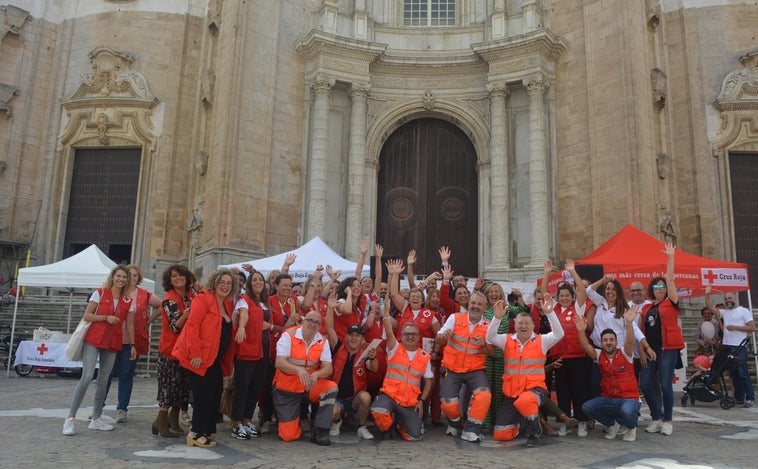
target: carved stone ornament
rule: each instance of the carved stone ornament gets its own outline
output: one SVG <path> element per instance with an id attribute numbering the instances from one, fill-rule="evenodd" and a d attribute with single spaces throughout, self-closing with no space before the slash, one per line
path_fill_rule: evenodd
<path id="1" fill-rule="evenodd" d="M 0 111 L 5 111 L 9 118 L 13 116 L 13 107 L 10 103 L 13 97 L 18 95 L 18 90 L 16 87 L 9 85 L 0 83 Z"/>
<path id="2" fill-rule="evenodd" d="M 153 133 L 152 110 L 158 103 L 158 99 L 151 94 L 144 76 L 131 68 L 135 58 L 129 54 L 104 47 L 96 47 L 89 55 L 92 70 L 81 75 L 80 80 L 72 93 L 61 101 L 66 111 L 68 119 L 66 126 L 59 138 L 62 144 L 94 147 L 105 145 L 145 145 L 149 151 L 155 150 L 156 138 Z"/>
<path id="3" fill-rule="evenodd" d="M 195 169 L 200 175 L 204 175 L 206 173 L 208 165 L 209 157 L 208 152 L 201 150 L 196 154 L 195 161 Z"/>
<path id="4" fill-rule="evenodd" d="M 215 79 L 216 77 L 214 71 L 207 68 L 204 73 L 202 73 L 200 77 L 201 93 L 201 101 L 204 107 L 207 108 L 213 103 L 215 83 Z"/>
<path id="5" fill-rule="evenodd" d="M 651 71 L 652 101 L 655 107 L 660 112 L 665 106 L 666 96 L 666 82 L 667 78 L 665 73 L 661 70 L 656 68 Z"/>
<path id="6" fill-rule="evenodd" d="M 4 38 L 7 34 L 12 34 L 20 36 L 20 31 L 26 22 L 31 17 L 29 12 L 12 5 L 0 6 L 0 10 L 3 14 L 3 21 L 1 26 L 0 24 L 0 39 Z"/>
<path id="7" fill-rule="evenodd" d="M 424 109 L 431 110 L 435 108 L 436 99 L 433 93 L 430 89 L 426 89 L 422 97 L 422 101 Z"/>
<path id="8" fill-rule="evenodd" d="M 190 232 L 201 230 L 203 225 L 204 211 L 204 201 L 200 201 L 197 205 L 193 210 L 192 216 L 189 218 L 188 224 L 187 231 Z"/>
<path id="9" fill-rule="evenodd" d="M 82 73 L 79 85 L 66 101 L 120 101 L 127 100 L 141 107 L 152 107 L 159 102 L 150 92 L 144 76 L 130 68 L 134 60 L 132 55 L 116 51 L 106 47 L 98 47 L 88 54 L 92 67 L 92 72 Z"/>
<path id="10" fill-rule="evenodd" d="M 671 158 L 666 154 L 662 153 L 657 155 L 656 160 L 656 166 L 658 177 L 662 180 L 667 179 L 670 174 L 671 168 Z"/>
<path id="11" fill-rule="evenodd" d="M 736 148 L 744 144 L 758 142 L 758 48 L 739 58 L 742 68 L 727 74 L 722 83 L 721 90 L 713 105 L 721 114 L 721 127 L 717 135 L 712 142 L 714 149 Z"/>

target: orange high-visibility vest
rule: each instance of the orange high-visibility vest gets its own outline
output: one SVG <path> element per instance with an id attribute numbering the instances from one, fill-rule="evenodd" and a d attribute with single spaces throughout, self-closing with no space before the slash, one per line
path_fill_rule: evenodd
<path id="1" fill-rule="evenodd" d="M 407 352 L 404 346 L 398 345 L 396 352 L 388 362 L 387 369 L 383 385 L 379 392 L 386 394 L 403 407 L 410 407 L 416 405 L 422 390 L 422 384 L 425 372 L 431 356 L 419 348 L 413 361 L 410 360 Z"/>
<path id="2" fill-rule="evenodd" d="M 296 332 L 297 328 L 291 328 L 284 333 L 290 334 L 291 344 L 290 356 L 286 358 L 289 363 L 299 366 L 304 366 L 310 375 L 322 368 L 321 359 L 321 354 L 327 342 L 323 337 L 314 341 L 308 350 L 303 339 L 296 337 Z M 288 392 L 299 393 L 305 392 L 305 388 L 297 374 L 288 374 L 276 368 L 274 383 L 277 389 Z"/>
<path id="3" fill-rule="evenodd" d="M 515 398 L 525 391 L 539 387 L 546 388 L 544 367 L 546 359 L 546 354 L 542 352 L 541 335 L 534 336 L 525 343 L 522 350 L 519 350 L 519 341 L 509 334 L 506 339 L 504 354 L 503 395 Z"/>
<path id="4" fill-rule="evenodd" d="M 470 332 L 468 313 L 458 313 L 454 315 L 455 323 L 451 336 L 446 345 L 444 357 L 441 364 L 447 369 L 456 373 L 465 373 L 486 368 L 485 361 L 486 354 L 484 342 L 489 324 L 487 320 L 482 320 L 479 324 L 475 325 L 473 331 Z M 482 338 L 482 345 L 475 345 L 471 342 L 473 338 L 478 336 Z"/>

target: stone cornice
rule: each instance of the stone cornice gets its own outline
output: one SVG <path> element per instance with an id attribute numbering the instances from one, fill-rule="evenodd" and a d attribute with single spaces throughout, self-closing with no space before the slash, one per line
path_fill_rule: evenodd
<path id="1" fill-rule="evenodd" d="M 500 40 L 474 44 L 471 45 L 472 49 L 487 63 L 492 63 L 529 55 L 538 55 L 547 60 L 554 61 L 567 47 L 567 42 L 561 37 L 556 36 L 548 29 L 541 29 L 536 31 L 517 36 L 510 37 Z"/>
<path id="2" fill-rule="evenodd" d="M 447 77 L 480 74 L 486 74 L 488 69 L 487 64 L 482 62 L 477 56 L 469 51 L 453 51 L 451 52 L 431 52 L 403 53 L 397 52 L 384 54 L 372 64 L 372 72 L 376 73 L 402 77 L 438 77 L 443 75 Z"/>
<path id="3" fill-rule="evenodd" d="M 329 56 L 367 63 L 372 62 L 385 51 L 387 45 L 367 42 L 334 35 L 315 30 L 311 30 L 305 37 L 297 41 L 294 46 L 297 53 L 307 61 L 311 61 L 320 56 Z"/>

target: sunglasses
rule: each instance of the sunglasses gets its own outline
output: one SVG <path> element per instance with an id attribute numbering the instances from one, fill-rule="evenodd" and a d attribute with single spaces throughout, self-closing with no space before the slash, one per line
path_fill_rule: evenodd
<path id="1" fill-rule="evenodd" d="M 662 284 L 655 284 L 657 285 L 653 285 L 652 288 L 654 290 L 661 290 L 666 289 L 666 286 Z"/>

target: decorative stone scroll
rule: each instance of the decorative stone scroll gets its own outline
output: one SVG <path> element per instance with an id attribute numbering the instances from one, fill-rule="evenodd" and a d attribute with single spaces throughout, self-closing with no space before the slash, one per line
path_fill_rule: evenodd
<path id="1" fill-rule="evenodd" d="M 723 80 L 720 92 L 713 105 L 721 114 L 721 128 L 712 143 L 716 150 L 725 149 L 735 149 L 741 146 L 745 149 L 758 149 L 758 49 L 741 56 L 739 60 L 743 67 L 730 73 Z"/>
<path id="2" fill-rule="evenodd" d="M 3 15 L 3 20 L 1 25 L 0 23 L 0 41 L 8 34 L 13 34 L 20 37 L 21 30 L 26 22 L 31 16 L 29 12 L 20 8 L 10 5 L 0 6 L 0 11 Z"/>
<path id="3" fill-rule="evenodd" d="M 16 87 L 6 84 L 0 84 L 0 111 L 5 111 L 8 118 L 13 117 L 13 107 L 10 102 L 14 97 L 18 95 L 18 90 Z"/>

